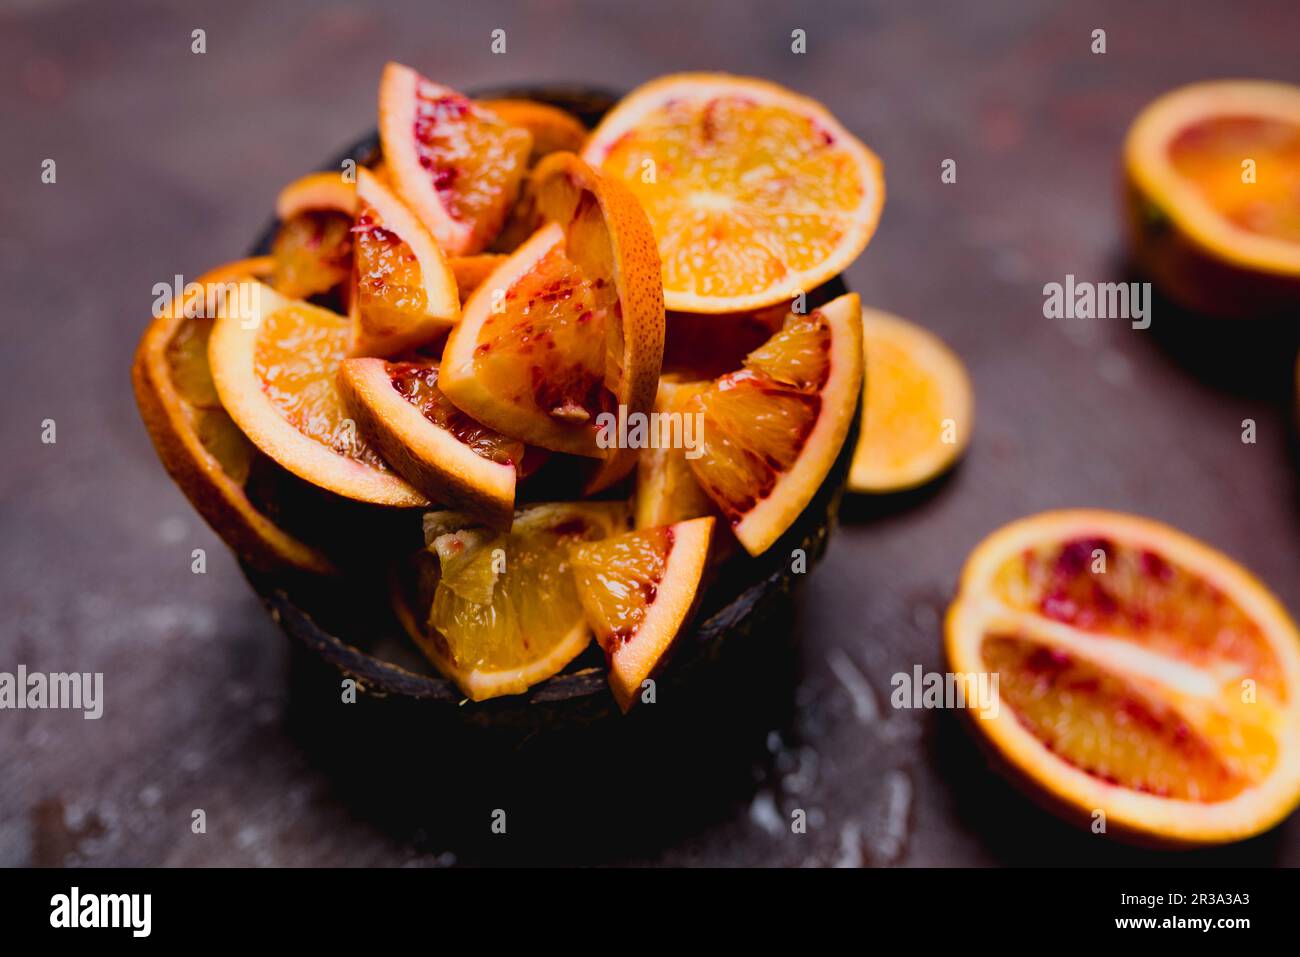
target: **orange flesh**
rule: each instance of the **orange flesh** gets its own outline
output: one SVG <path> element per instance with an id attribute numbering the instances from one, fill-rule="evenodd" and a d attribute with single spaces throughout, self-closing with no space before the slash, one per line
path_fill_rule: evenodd
<path id="1" fill-rule="evenodd" d="M 1226 766 L 1210 742 L 1173 707 L 1119 675 L 1060 650 L 1017 635 L 995 634 L 984 637 L 981 650 L 988 670 L 999 675 L 998 693 L 1002 704 L 1009 706 L 1017 720 L 1057 756 L 1088 774 L 1114 784 L 1163 797 L 1206 802 L 1222 801 L 1233 797 L 1249 783 L 1247 778 Z"/>
<path id="2" fill-rule="evenodd" d="M 207 356 L 207 343 L 213 327 L 213 319 L 198 317 L 182 321 L 165 349 L 172 382 L 185 405 L 185 411 L 201 444 L 217 459 L 225 473 L 236 482 L 242 484 L 246 481 L 255 452 L 254 447 L 230 418 L 221 405 L 213 383 Z"/>
<path id="3" fill-rule="evenodd" d="M 395 390 L 419 410 L 425 418 L 450 434 L 477 454 L 496 463 L 515 466 L 523 459 L 524 444 L 485 427 L 461 411 L 448 400 L 437 384 L 438 368 L 431 362 L 408 362 L 386 363 L 386 370 Z"/>
<path id="4" fill-rule="evenodd" d="M 415 253 L 405 241 L 383 225 L 382 217 L 371 205 L 359 199 L 357 220 L 353 232 L 355 237 L 358 305 L 361 310 L 375 317 L 390 317 L 399 325 L 402 316 L 423 313 L 427 303 L 421 267 Z"/>
<path id="5" fill-rule="evenodd" d="M 570 554 L 583 609 L 607 658 L 634 636 L 657 596 L 657 590 L 664 577 L 673 544 L 673 532 L 671 526 L 626 533 L 611 539 L 576 546 Z"/>
<path id="6" fill-rule="evenodd" d="M 634 192 L 650 218 L 662 255 L 665 286 L 711 296 L 741 295 L 768 287 L 792 269 L 801 270 L 825 261 L 838 247 L 850 227 L 849 214 L 859 207 L 866 187 L 852 158 L 838 147 L 832 135 L 811 118 L 781 106 L 759 104 L 742 96 L 724 96 L 704 102 L 671 100 L 614 143 L 602 163 Z M 655 163 L 654 182 L 644 182 L 645 160 Z M 710 267 L 702 271 L 698 263 L 700 251 L 709 249 Z"/>
<path id="7" fill-rule="evenodd" d="M 352 222 L 350 217 L 338 211 L 311 210 L 295 215 L 281 225 L 273 241 L 272 253 L 275 263 L 270 282 L 275 289 L 287 297 L 301 299 L 326 292 L 348 279 L 352 268 Z"/>
<path id="8" fill-rule="evenodd" d="M 944 396 L 939 383 L 927 368 L 917 363 L 908 351 L 885 336 L 869 337 L 867 352 L 867 368 L 864 430 L 873 439 L 868 446 L 873 466 L 900 468 L 907 466 L 934 449 L 940 434 L 936 426 L 944 417 Z"/>
<path id="9" fill-rule="evenodd" d="M 595 416 L 610 403 L 605 390 L 605 325 L 610 303 L 617 309 L 617 299 L 609 282 L 603 279 L 590 280 L 558 247 L 547 253 L 505 293 L 503 312 L 490 314 L 483 322 L 474 352 L 475 373 L 489 391 L 523 405 L 532 405 L 561 422 L 594 423 Z"/>
<path id="10" fill-rule="evenodd" d="M 416 89 L 417 102 L 414 135 L 419 163 L 428 171 L 443 207 L 453 219 L 463 222 L 476 222 L 482 217 L 499 209 L 504 213 L 503 195 L 510 193 L 525 170 L 531 146 L 531 135 L 525 130 L 509 126 L 462 95 L 441 91 L 422 81 Z"/>
<path id="11" fill-rule="evenodd" d="M 1082 538 L 1029 550 L 999 569 L 993 581 L 994 594 L 1011 608 L 1032 611 L 1090 634 L 1109 636 L 1200 667 L 1222 664 L 1257 680 L 1261 689 L 1285 701 L 1286 689 L 1279 663 L 1259 627 L 1245 612 L 1209 582 L 1152 551 L 1118 545 L 1103 538 Z M 1104 554 L 1104 573 L 1093 573 L 1098 553 Z"/>
<path id="12" fill-rule="evenodd" d="M 254 349 L 254 370 L 267 396 L 291 425 L 337 453 L 378 469 L 387 470 L 387 465 L 347 419 L 334 379 L 340 363 L 346 356 L 350 337 L 350 325 L 342 316 L 331 322 L 318 309 L 310 313 L 290 305 L 263 318 Z"/>
<path id="13" fill-rule="evenodd" d="M 808 316 L 791 315 L 782 330 L 746 358 L 743 370 L 728 374 L 687 399 L 680 408 L 684 413 L 704 413 L 702 436 L 703 454 L 689 462 L 696 479 L 734 526 L 751 510 L 755 503 L 770 494 L 780 476 L 795 462 L 816 422 L 821 406 L 819 391 L 829 377 L 830 326 L 816 310 Z"/>
<path id="14" fill-rule="evenodd" d="M 1170 159 L 1176 171 L 1193 183 L 1212 206 L 1237 227 L 1256 234 L 1293 243 L 1300 243 L 1300 124 L 1256 116 L 1214 116 L 1185 127 L 1168 145 Z M 1242 162 L 1247 159 L 1255 160 L 1255 183 L 1242 182 Z"/>

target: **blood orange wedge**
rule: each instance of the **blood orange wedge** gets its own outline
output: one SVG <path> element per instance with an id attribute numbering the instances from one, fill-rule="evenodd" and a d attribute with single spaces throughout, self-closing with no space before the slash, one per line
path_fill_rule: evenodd
<path id="1" fill-rule="evenodd" d="M 502 227 L 518 193 L 533 143 L 528 130 L 509 125 L 495 114 L 453 90 L 430 81 L 404 65 L 390 63 L 385 67 L 379 92 L 379 130 L 386 167 L 394 189 L 424 223 L 447 255 L 466 255 L 484 250 Z"/>
<path id="2" fill-rule="evenodd" d="M 820 104 L 765 81 L 722 74 L 694 73 L 668 76 L 646 84 L 624 98 L 593 131 L 582 154 L 588 162 L 629 186 L 646 210 L 658 240 L 663 266 L 666 305 L 669 309 L 711 313 L 744 310 L 772 304 L 810 290 L 839 273 L 865 248 L 877 225 L 885 193 L 880 161 Z"/>
<path id="3" fill-rule="evenodd" d="M 753 555 L 761 554 L 785 532 L 815 495 L 842 447 L 855 414 L 862 383 L 863 356 L 861 310 L 857 294 L 847 294 L 806 315 L 790 314 L 779 332 L 747 356 L 741 370 L 724 375 L 676 406 L 682 414 L 701 415 L 702 452 L 688 463 L 701 487 L 713 500 L 745 549 Z"/>
<path id="4" fill-rule="evenodd" d="M 356 420 L 361 433 L 374 445 L 386 462 L 431 500 L 465 511 L 490 526 L 509 528 L 513 514 L 517 466 L 523 460 L 524 444 L 483 427 L 450 403 L 438 386 L 438 365 L 430 359 L 390 362 L 375 357 L 344 360 L 339 373 L 339 388 L 346 408 Z"/>
<path id="5" fill-rule="evenodd" d="M 608 662 L 610 687 L 622 711 L 628 712 L 647 679 L 657 670 L 693 610 L 707 561 L 714 518 L 704 517 L 667 526 L 630 532 L 606 539 L 574 545 L 570 553 L 579 601 Z"/>
<path id="6" fill-rule="evenodd" d="M 574 544 L 608 537 L 626 530 L 626 508 L 620 503 L 581 503 L 538 504 L 519 511 L 509 534 L 467 526 L 466 517 L 447 513 L 426 515 L 426 539 L 438 565 L 434 569 L 425 557 L 399 575 L 394 607 L 407 632 L 436 666 L 474 701 L 521 692 L 559 671 L 590 644 L 591 634 L 583 615 L 570 565 L 569 548 Z M 415 588 L 401 584 L 413 580 Z"/>
<path id="7" fill-rule="evenodd" d="M 554 154 L 536 172 L 542 208 L 557 221 L 540 230 L 480 286 L 465 307 L 463 319 L 449 336 L 442 360 L 443 387 L 449 398 L 474 418 L 495 429 L 546 449 L 605 459 L 591 485 L 593 491 L 617 481 L 635 465 L 635 449 L 600 447 L 601 414 L 650 412 L 662 361 L 663 311 L 658 261 L 648 223 L 626 190 L 604 181 L 571 154 Z"/>
<path id="8" fill-rule="evenodd" d="M 480 101 L 480 105 L 511 126 L 528 130 L 532 137 L 532 145 L 528 160 L 529 166 L 534 166 L 544 157 L 555 152 L 579 152 L 586 140 L 587 129 L 576 116 L 560 108 L 545 103 L 522 99 L 491 99 Z"/>
<path id="9" fill-rule="evenodd" d="M 332 211 L 344 214 L 351 219 L 356 213 L 356 184 L 344 178 L 341 172 L 316 172 L 305 175 L 285 186 L 276 199 L 276 215 L 281 221 L 286 221 L 300 214 L 309 212 Z"/>
<path id="10" fill-rule="evenodd" d="M 1244 839 L 1277 823 L 1300 802 L 1300 634 L 1280 603 L 1241 566 L 1193 538 L 1151 520 L 1109 512 L 1081 510 L 1041 513 L 1003 527 L 978 546 L 966 562 L 958 595 L 946 618 L 946 649 L 952 673 L 998 676 L 993 702 L 983 702 L 973 724 L 1017 774 L 1042 790 L 1055 808 L 1089 823 L 1104 821 L 1109 833 L 1157 843 L 1213 843 Z"/>
<path id="11" fill-rule="evenodd" d="M 446 333 L 460 317 L 460 301 L 455 278 L 445 257 L 430 234 L 408 208 L 365 168 L 358 170 L 356 189 L 357 212 L 354 233 L 355 250 L 353 258 L 356 289 L 351 302 L 354 322 L 353 356 L 388 356 L 428 344 Z"/>
<path id="12" fill-rule="evenodd" d="M 263 570 L 286 567 L 319 574 L 333 573 L 334 567 L 322 554 L 282 529 L 250 501 L 246 488 L 258 452 L 221 407 L 208 365 L 208 342 L 214 319 L 206 314 L 209 288 L 213 299 L 231 292 L 235 283 L 269 275 L 273 267 L 270 256 L 234 262 L 203 275 L 196 282 L 197 289 L 159 313 L 140 340 L 131 372 L 139 410 L 164 466 L 206 522 L 243 559 Z"/>
<path id="13" fill-rule="evenodd" d="M 347 319 L 327 310 L 281 296 L 269 287 L 257 284 L 247 314 L 221 309 L 209 340 L 208 353 L 213 380 L 220 401 L 236 424 L 263 452 L 296 476 L 343 497 L 374 504 L 412 507 L 427 505 L 427 499 L 391 470 L 344 411 L 336 383 L 338 367 L 346 355 L 351 330 Z"/>
<path id="14" fill-rule="evenodd" d="M 342 289 L 352 273 L 352 231 L 356 202 L 355 183 L 345 181 L 341 173 L 317 172 L 302 177 L 286 186 L 277 197 L 276 211 L 280 224 L 273 240 L 272 251 L 275 265 L 270 282 L 281 293 L 292 298 L 306 298 L 327 293 L 337 288 Z"/>
<path id="15" fill-rule="evenodd" d="M 713 503 L 700 486 L 691 470 L 687 454 L 694 454 L 694 449 L 686 449 L 687 425 L 693 426 L 690 438 L 693 444 L 697 437 L 693 429 L 696 422 L 680 419 L 682 443 L 660 442 L 642 450 L 638 459 L 634 500 L 634 526 L 638 529 L 648 529 L 709 515 L 714 511 Z M 669 415 L 694 395 L 708 387 L 708 382 L 675 382 L 664 380 L 660 383 L 655 406 L 655 412 Z M 673 422 L 670 418 L 668 432 L 671 438 Z"/>
<path id="16" fill-rule="evenodd" d="M 1238 318 L 1287 314 L 1300 307 L 1300 87 L 1271 82 L 1230 80 L 1193 84 L 1164 95 L 1145 108 L 1131 126 L 1125 145 L 1129 225 L 1136 263 L 1173 299 L 1199 312 Z"/>
<path id="17" fill-rule="evenodd" d="M 957 461 L 969 443 L 973 414 L 973 397 L 969 379 L 959 358 L 938 338 L 921 327 L 884 312 L 864 308 L 865 388 L 861 430 L 850 471 L 849 488 L 859 492 L 890 492 L 916 487 L 934 478 Z"/>

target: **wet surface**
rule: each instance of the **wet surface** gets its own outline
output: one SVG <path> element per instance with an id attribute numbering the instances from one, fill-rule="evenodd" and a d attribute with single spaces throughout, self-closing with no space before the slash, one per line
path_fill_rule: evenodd
<path id="1" fill-rule="evenodd" d="M 1300 83 L 1294 4 L 1253 2 L 1225 18 L 1216 4 L 820 4 L 810 13 L 783 4 L 553 5 L 463 8 L 451 24 L 422 3 L 370 12 L 359 6 L 59 2 L 10 5 L 0 19 L 1 154 L 10 187 L 0 194 L 0 258 L 10 342 L 0 355 L 0 443 L 7 452 L 0 476 L 0 669 L 104 672 L 105 715 L 95 722 L 69 711 L 0 711 L 0 864 L 441 865 L 522 862 L 862 866 L 1013 863 L 1300 864 L 1300 819 L 1233 848 L 1174 855 L 1126 849 L 1058 822 L 993 771 L 955 714 L 890 707 L 892 673 L 943 669 L 939 623 L 965 554 L 992 528 L 1034 510 L 1075 504 L 1130 510 L 1174 523 L 1243 561 L 1294 611 L 1300 611 L 1297 468 L 1291 418 L 1295 331 L 1212 324 L 1156 300 L 1150 331 L 1120 321 L 1043 319 L 1045 282 L 1127 279 L 1119 230 L 1116 151 L 1128 122 L 1145 101 L 1175 84 L 1209 76 L 1258 75 Z M 247 249 L 281 186 L 371 128 L 379 68 L 393 57 L 465 88 L 567 79 L 626 89 L 657 73 L 702 67 L 766 75 L 819 98 L 883 157 L 890 193 L 879 235 L 847 278 L 869 304 L 919 320 L 948 340 L 973 373 L 977 428 L 968 458 L 952 476 L 898 499 L 846 502 L 841 527 L 791 609 L 757 636 L 773 653 L 764 683 L 719 687 L 714 696 L 589 735 L 509 745 L 462 739 L 372 701 L 346 712 L 333 685 L 291 653 L 228 555 L 160 468 L 131 399 L 127 368 L 158 283 L 196 274 Z M 490 30 L 508 30 L 508 54 L 490 54 Z M 791 29 L 807 30 L 808 54 L 789 53 Z M 57 184 L 38 182 L 44 158 L 57 159 Z M 1106 55 L 1088 50 L 1096 27 L 1108 30 Z M 194 28 L 207 30 L 207 54 L 189 52 Z M 957 183 L 939 182 L 943 159 L 957 159 Z M 57 443 L 41 444 L 42 420 L 56 420 Z M 206 574 L 191 573 L 194 548 L 206 550 Z M 1257 442 L 1242 444 L 1242 420 L 1255 420 Z M 491 833 L 494 810 L 506 811 L 506 834 Z M 794 655 L 779 651 L 792 630 L 800 639 Z"/>

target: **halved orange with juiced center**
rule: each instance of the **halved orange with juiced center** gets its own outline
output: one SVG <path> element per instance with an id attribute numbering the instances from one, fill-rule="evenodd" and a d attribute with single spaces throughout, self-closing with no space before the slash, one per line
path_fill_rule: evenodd
<path id="1" fill-rule="evenodd" d="M 390 469 L 345 412 L 336 382 L 339 365 L 346 356 L 352 330 L 347 318 L 304 302 L 287 299 L 265 285 L 255 284 L 248 309 L 222 308 L 207 346 L 213 380 L 222 405 L 242 431 L 266 454 L 298 477 L 342 496 L 368 503 L 409 507 L 426 505 L 428 500 Z"/>
<path id="2" fill-rule="evenodd" d="M 379 93 L 379 128 L 385 162 L 394 189 L 422 221 L 448 255 L 468 255 L 485 249 L 502 227 L 518 193 L 532 146 L 532 135 L 525 129 L 510 125 L 489 110 L 453 90 L 430 81 L 404 65 L 389 63 L 384 70 Z"/>
<path id="3" fill-rule="evenodd" d="M 573 545 L 569 553 L 581 606 L 608 661 L 610 687 L 624 713 L 634 704 L 647 679 L 656 672 L 688 620 L 694 606 L 707 563 L 714 518 L 705 517 L 666 526 L 630 532 L 601 540 Z"/>
<path id="4" fill-rule="evenodd" d="M 522 692 L 559 671 L 590 644 L 591 632 L 584 619 L 568 557 L 573 544 L 609 537 L 626 530 L 626 508 L 620 503 L 577 502 L 536 505 L 520 510 L 509 533 L 493 532 L 467 525 L 464 516 L 434 512 L 426 516 L 426 537 L 435 565 L 425 556 L 399 574 L 394 607 L 407 631 L 433 663 L 473 701 Z"/>
<path id="5" fill-rule="evenodd" d="M 570 154 L 554 154 L 537 169 L 539 203 L 554 222 L 540 230 L 480 285 L 465 307 L 463 319 L 450 334 L 443 356 L 442 383 L 448 397 L 477 421 L 536 446 L 605 460 L 590 486 L 593 491 L 615 482 L 634 467 L 636 449 L 601 447 L 602 416 L 650 412 L 662 360 L 663 308 L 657 256 L 648 222 L 624 189 L 601 182 L 596 174 Z"/>
<path id="6" fill-rule="evenodd" d="M 208 344 L 215 317 L 207 314 L 208 298 L 214 304 L 227 295 L 238 295 L 237 284 L 270 275 L 274 267 L 270 256 L 230 263 L 198 278 L 196 289 L 155 317 L 139 343 L 132 370 L 136 400 L 162 463 L 203 518 L 241 558 L 262 569 L 289 567 L 320 574 L 334 572 L 334 566 L 323 554 L 282 529 L 249 498 L 247 488 L 255 459 L 261 455 L 222 408 L 208 363 Z"/>
<path id="7" fill-rule="evenodd" d="M 847 294 L 806 315 L 790 314 L 781 330 L 747 357 L 741 370 L 722 376 L 676 405 L 681 414 L 702 416 L 700 451 L 688 462 L 701 488 L 713 500 L 744 547 L 753 555 L 761 554 L 785 532 L 816 494 L 839 453 L 850 428 L 861 390 L 863 361 L 861 307 L 856 294 Z"/>
<path id="8" fill-rule="evenodd" d="M 523 461 L 525 445 L 478 424 L 449 401 L 438 386 L 438 364 L 429 358 L 391 362 L 373 357 L 344 360 L 339 373 L 339 385 L 345 407 L 357 421 L 361 434 L 374 444 L 387 463 L 433 501 L 464 510 L 491 526 L 509 528 L 513 512 L 517 469 Z"/>
<path id="9" fill-rule="evenodd" d="M 1048 792 L 1057 806 L 1091 824 L 1099 820 L 1122 835 L 1173 843 L 1212 843 L 1243 839 L 1275 825 L 1300 802 L 1300 633 L 1278 601 L 1242 567 L 1218 552 L 1172 528 L 1141 518 L 1098 510 L 1042 513 L 1006 526 L 975 548 L 964 569 L 959 593 L 947 616 L 946 648 L 952 673 L 997 676 L 996 701 L 983 703 L 972 724 L 1020 774 Z"/>
<path id="10" fill-rule="evenodd" d="M 1300 305 L 1300 87 L 1261 81 L 1224 80 L 1193 84 L 1162 96 L 1143 110 L 1131 127 L 1125 145 L 1129 219 L 1135 259 L 1167 294 L 1189 308 L 1235 318 L 1289 313 Z"/>
<path id="11" fill-rule="evenodd" d="M 444 255 L 430 234 L 410 210 L 365 168 L 357 170 L 354 268 L 355 290 L 351 303 L 354 320 L 353 356 L 388 356 L 427 345 L 446 333 L 460 317 L 460 301 L 456 280 Z"/>
<path id="12" fill-rule="evenodd" d="M 665 299 L 668 309 L 710 313 L 759 308 L 809 292 L 843 270 L 865 248 L 878 223 L 885 193 L 879 159 L 817 102 L 765 81 L 708 72 L 667 76 L 643 85 L 619 102 L 593 131 L 581 153 L 587 162 L 628 186 L 649 214 L 663 262 Z"/>

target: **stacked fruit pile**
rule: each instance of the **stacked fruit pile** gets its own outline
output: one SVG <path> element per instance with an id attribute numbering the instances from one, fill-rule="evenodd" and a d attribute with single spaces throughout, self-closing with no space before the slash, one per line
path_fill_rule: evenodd
<path id="1" fill-rule="evenodd" d="M 817 295 L 868 244 L 884 201 L 879 162 L 820 105 L 768 83 L 720 75 L 679 75 L 652 82 L 620 101 L 594 131 L 555 107 L 527 101 L 475 101 L 393 63 L 384 72 L 379 95 L 380 154 L 371 164 L 305 176 L 281 192 L 272 255 L 228 264 L 208 274 L 156 319 L 142 340 L 134 372 L 138 401 L 165 464 L 209 523 L 251 565 L 324 575 L 375 560 L 348 536 L 290 528 L 301 500 L 356 503 L 377 513 L 423 511 L 425 546 L 395 577 L 395 610 L 430 660 L 475 700 L 521 692 L 565 667 L 595 637 L 606 653 L 614 696 L 627 709 L 689 619 L 711 566 L 771 550 L 821 487 L 851 428 L 863 382 L 862 316 L 857 297 Z"/>

